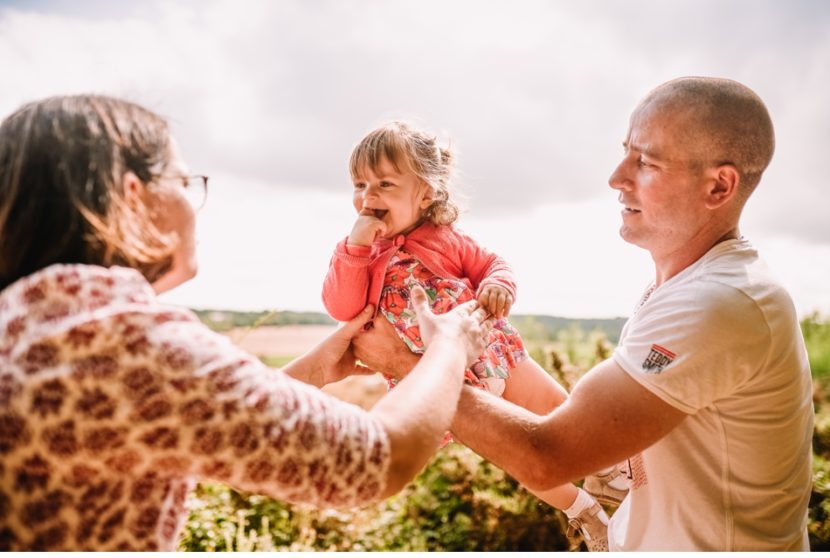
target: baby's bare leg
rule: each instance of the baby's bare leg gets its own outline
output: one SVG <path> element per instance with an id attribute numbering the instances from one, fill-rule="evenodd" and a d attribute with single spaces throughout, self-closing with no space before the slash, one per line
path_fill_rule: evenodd
<path id="1" fill-rule="evenodd" d="M 510 371 L 510 377 L 506 379 L 505 389 L 503 395 L 504 399 L 512 402 L 536 414 L 544 415 L 550 412 L 566 400 L 568 396 L 567 391 L 550 376 L 538 363 L 531 358 L 527 358 Z M 577 487 L 572 484 L 565 484 L 551 489 L 538 491 L 530 490 L 536 496 L 557 509 L 564 510 L 570 507 L 574 502 L 578 493 Z"/>
<path id="2" fill-rule="evenodd" d="M 567 399 L 568 395 L 567 391 L 550 376 L 538 363 L 531 358 L 527 358 L 519 363 L 516 367 L 510 370 L 510 377 L 506 379 L 506 383 L 503 398 L 539 415 L 545 415 L 557 407 Z"/>

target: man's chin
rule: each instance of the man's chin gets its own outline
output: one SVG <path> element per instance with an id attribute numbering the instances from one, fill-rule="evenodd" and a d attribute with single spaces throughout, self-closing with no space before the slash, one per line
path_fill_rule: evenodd
<path id="1" fill-rule="evenodd" d="M 644 249 L 648 249 L 644 239 L 638 237 L 635 232 L 625 225 L 620 227 L 619 232 L 620 237 L 626 242 L 628 243 Z"/>

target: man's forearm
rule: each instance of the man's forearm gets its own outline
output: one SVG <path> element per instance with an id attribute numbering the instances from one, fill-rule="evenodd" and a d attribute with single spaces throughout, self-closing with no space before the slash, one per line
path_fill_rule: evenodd
<path id="1" fill-rule="evenodd" d="M 686 414 L 665 402 L 637 383 L 612 360 L 606 360 L 582 377 L 566 401 L 546 416 L 536 415 L 511 403 L 466 386 L 462 392 L 452 430 L 458 439 L 532 489 L 545 489 L 578 479 L 634 455 L 659 440 L 684 420 Z"/>
<path id="2" fill-rule="evenodd" d="M 461 442 L 508 473 L 528 488 L 543 489 L 559 485 L 569 480 L 550 475 L 550 464 L 554 456 L 547 454 L 537 434 L 544 418 L 473 387 L 465 386 L 462 391 L 456 414 L 451 427 L 452 434 Z M 539 463 L 544 463 L 545 467 L 540 467 Z"/>

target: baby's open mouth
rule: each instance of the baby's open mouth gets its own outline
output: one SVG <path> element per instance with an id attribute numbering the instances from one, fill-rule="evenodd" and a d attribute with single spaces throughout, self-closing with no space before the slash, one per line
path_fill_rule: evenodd
<path id="1" fill-rule="evenodd" d="M 380 209 L 371 209 L 377 219 L 382 219 L 388 212 L 388 210 Z"/>

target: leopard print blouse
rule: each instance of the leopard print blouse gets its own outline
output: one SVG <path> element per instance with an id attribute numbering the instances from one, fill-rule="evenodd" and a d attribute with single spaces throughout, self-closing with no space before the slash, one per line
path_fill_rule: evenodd
<path id="1" fill-rule="evenodd" d="M 267 367 L 200 323 L 191 312 L 158 304 L 149 283 L 133 269 L 57 264 L 20 280 L 0 292 L 0 551 L 44 550 L 175 550 L 178 533 L 186 517 L 186 496 L 196 479 L 214 479 L 235 487 L 288 501 L 343 508 L 376 500 L 383 489 L 389 462 L 389 441 L 381 425 L 365 412 Z"/>

